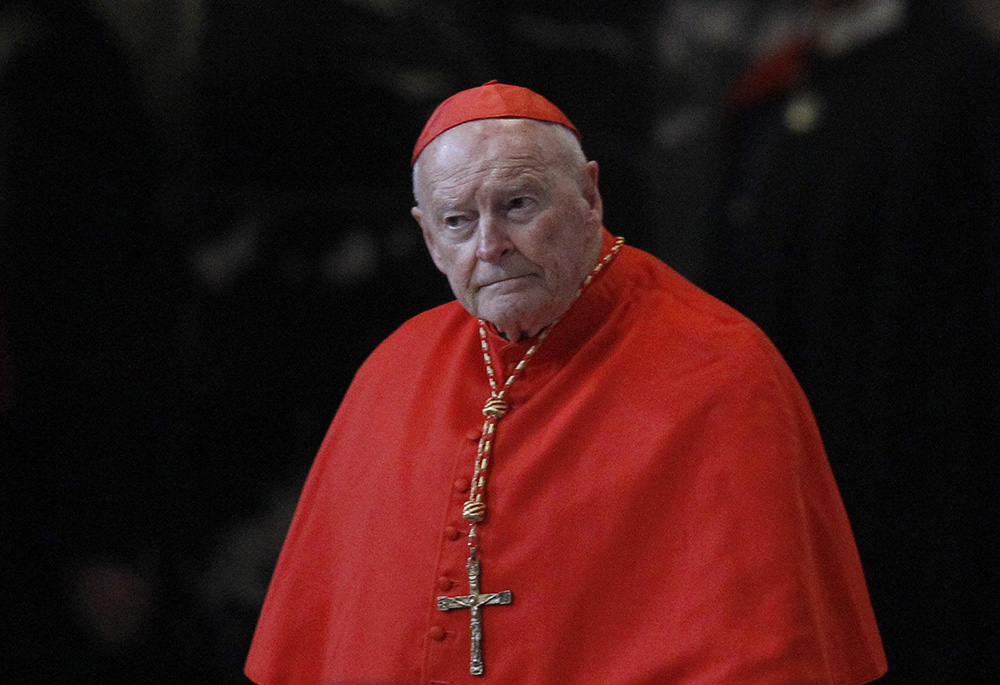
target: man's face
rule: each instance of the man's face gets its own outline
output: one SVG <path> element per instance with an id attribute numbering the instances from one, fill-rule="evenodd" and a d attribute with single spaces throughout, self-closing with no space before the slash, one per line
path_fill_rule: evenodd
<path id="1" fill-rule="evenodd" d="M 413 210 L 435 264 L 446 275 L 457 299 L 471 315 L 491 321 L 509 340 L 534 335 L 568 310 L 583 279 L 598 259 L 601 239 L 602 205 L 597 186 L 597 164 L 575 156 L 557 126 L 526 119 L 491 119 L 465 123 L 441 134 L 422 153 L 414 176 L 418 205 Z"/>

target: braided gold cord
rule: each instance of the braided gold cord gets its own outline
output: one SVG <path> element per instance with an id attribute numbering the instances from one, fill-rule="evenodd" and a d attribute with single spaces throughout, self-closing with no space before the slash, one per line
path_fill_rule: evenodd
<path id="1" fill-rule="evenodd" d="M 470 523 L 469 538 L 471 553 L 475 556 L 478 533 L 477 524 L 483 522 L 488 512 L 484 498 L 489 464 L 497 424 L 511 409 L 505 398 L 507 392 L 535 354 L 539 346 L 559 320 L 555 320 L 538 334 L 537 339 L 517 364 L 504 383 L 502 388 L 498 388 L 486 333 L 486 321 L 479 319 L 479 337 L 491 393 L 482 410 L 485 418 L 478 446 L 469 496 L 463 507 L 463 517 Z M 610 251 L 594 267 L 583 281 L 574 296 L 574 302 L 601 270 L 617 255 L 625 241 L 619 236 Z"/>

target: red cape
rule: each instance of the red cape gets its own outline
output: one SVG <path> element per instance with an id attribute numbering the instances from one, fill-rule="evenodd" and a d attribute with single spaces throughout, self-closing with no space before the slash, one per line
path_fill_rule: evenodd
<path id="1" fill-rule="evenodd" d="M 485 677 L 469 676 L 469 611 L 439 612 L 436 597 L 467 594 L 465 524 L 461 516 L 488 390 L 475 321 L 454 302 L 415 317 L 381 345 L 360 369 L 327 435 L 308 479 L 272 581 L 246 666 L 249 678 L 268 685 L 299 683 L 863 683 L 885 672 L 885 661 L 851 532 L 807 402 L 780 355 L 754 325 L 643 252 L 626 247 L 553 330 L 509 394 L 513 408 L 499 425 L 487 495 L 491 514 L 480 530 L 483 592 L 513 591 L 513 604 L 483 608 Z M 520 360 L 525 347 L 490 335 L 498 373 Z"/>

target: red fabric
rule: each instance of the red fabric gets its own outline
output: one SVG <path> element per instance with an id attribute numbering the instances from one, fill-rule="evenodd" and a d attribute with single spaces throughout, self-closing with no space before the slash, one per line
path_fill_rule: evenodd
<path id="1" fill-rule="evenodd" d="M 813 39 L 809 37 L 794 41 L 779 51 L 753 66 L 739 78 L 731 89 L 725 95 L 725 109 L 729 115 L 733 116 L 785 90 L 790 86 L 800 82 L 806 71 L 806 64 L 813 47 Z"/>
<path id="2" fill-rule="evenodd" d="M 481 531 L 482 592 L 513 591 L 513 604 L 483 608 L 485 677 L 469 676 L 469 611 L 438 612 L 436 596 L 467 594 L 465 525 L 460 515 L 482 421 L 480 410 L 489 393 L 474 321 L 454 302 L 415 317 L 381 345 L 360 369 L 319 451 L 278 562 L 246 666 L 246 675 L 260 684 L 379 683 L 863 683 L 885 672 L 884 657 L 851 532 L 807 402 L 780 356 L 755 326 L 644 252 L 625 247 L 546 339 L 509 394 L 513 408 L 498 426 L 487 496 L 491 512 Z M 526 346 L 489 335 L 498 373 L 520 360 Z"/>
<path id="3" fill-rule="evenodd" d="M 581 134 L 564 113 L 544 97 L 524 87 L 502 84 L 493 80 L 481 86 L 459 92 L 442 102 L 430 116 L 416 143 L 412 154 L 411 165 L 415 163 L 424 148 L 434 139 L 446 130 L 470 121 L 494 118 L 526 118 L 560 124 L 572 130 L 579 140 Z"/>

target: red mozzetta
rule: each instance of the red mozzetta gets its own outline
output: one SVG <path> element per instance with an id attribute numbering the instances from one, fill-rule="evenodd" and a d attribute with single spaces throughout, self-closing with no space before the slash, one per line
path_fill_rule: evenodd
<path id="1" fill-rule="evenodd" d="M 553 329 L 508 394 L 511 410 L 498 427 L 489 477 L 487 519 L 478 527 L 482 593 L 512 591 L 511 604 L 482 606 L 485 675 L 469 675 L 469 610 L 439 612 L 437 597 L 468 595 L 466 522 L 461 518 L 489 390 L 475 321 L 455 301 L 415 317 L 379 346 L 359 371 L 323 443 L 308 479 L 266 600 L 245 672 L 263 684 L 376 683 L 863 683 L 882 675 L 886 665 L 852 535 L 808 403 L 778 352 L 755 326 L 648 254 L 626 246 Z M 531 343 L 511 343 L 487 333 L 497 376 L 504 379 Z"/>

